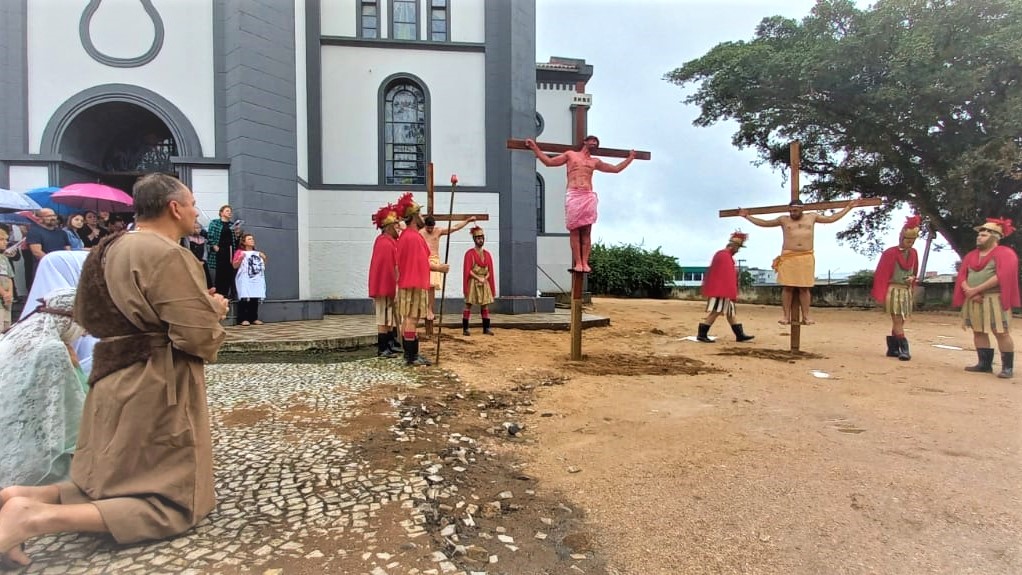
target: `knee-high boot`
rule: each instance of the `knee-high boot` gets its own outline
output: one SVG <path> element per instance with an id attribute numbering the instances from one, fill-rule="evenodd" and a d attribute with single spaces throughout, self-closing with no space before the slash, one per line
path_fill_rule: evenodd
<path id="1" fill-rule="evenodd" d="M 711 327 L 709 324 L 701 323 L 698 326 L 698 331 L 697 340 L 701 342 L 707 343 L 711 343 L 714 341 L 708 337 L 708 333 Z"/>
<path id="2" fill-rule="evenodd" d="M 1014 352 L 1001 352 L 1001 371 L 998 375 L 999 378 L 1006 379 L 1013 378 L 1013 364 Z"/>
<path id="3" fill-rule="evenodd" d="M 971 372 L 992 373 L 992 365 L 994 354 L 994 348 L 977 348 L 978 363 L 974 366 L 964 367 L 965 371 Z"/>

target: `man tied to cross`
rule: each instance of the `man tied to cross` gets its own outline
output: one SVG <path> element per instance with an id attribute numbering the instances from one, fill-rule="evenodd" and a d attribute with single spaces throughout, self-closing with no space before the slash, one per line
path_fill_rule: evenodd
<path id="1" fill-rule="evenodd" d="M 572 270 L 576 272 L 590 272 L 589 257 L 591 246 L 591 229 L 597 218 L 598 196 L 593 190 L 592 179 L 593 172 L 619 173 L 631 164 L 636 157 L 636 153 L 633 149 L 623 161 L 615 165 L 608 164 L 591 155 L 599 146 L 599 140 L 596 136 L 590 135 L 584 139 L 580 151 L 569 150 L 551 158 L 546 155 L 535 141 L 528 139 L 524 143 L 545 166 L 552 167 L 567 165 L 567 190 L 565 202 L 565 212 L 566 226 L 568 230 L 573 261 Z"/>
<path id="2" fill-rule="evenodd" d="M 815 223 L 832 223 L 841 219 L 852 209 L 861 205 L 860 200 L 852 200 L 842 209 L 833 215 L 827 216 L 814 212 L 804 213 L 804 203 L 796 198 L 789 203 L 789 214 L 770 220 L 765 220 L 752 216 L 747 209 L 740 209 L 737 214 L 759 227 L 782 227 L 783 242 L 781 255 L 775 258 L 772 266 L 778 275 L 778 282 L 782 287 L 782 296 L 783 318 L 777 322 L 783 325 L 791 324 L 792 308 L 797 290 L 802 325 L 811 325 L 815 323 L 810 317 L 811 289 L 815 282 L 815 260 L 813 252 L 814 229 Z"/>

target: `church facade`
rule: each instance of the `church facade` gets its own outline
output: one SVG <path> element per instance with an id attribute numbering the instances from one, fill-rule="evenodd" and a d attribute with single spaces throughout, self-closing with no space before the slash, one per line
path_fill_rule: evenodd
<path id="1" fill-rule="evenodd" d="M 0 174 L 0 187 L 19 190 L 97 180 L 126 190 L 141 172 L 162 171 L 177 174 L 194 190 L 206 222 L 228 203 L 269 257 L 267 319 L 287 319 L 369 310 L 366 288 L 369 255 L 376 233 L 369 214 L 409 190 L 426 206 L 427 165 L 435 166 L 434 211 L 444 215 L 450 207 L 450 176 L 457 173 L 453 212 L 488 214 L 487 240 L 497 262 L 499 309 L 509 311 L 549 310 L 553 299 L 536 296 L 567 285 L 568 248 L 563 233 L 563 172 L 539 175 L 531 153 L 506 150 L 506 139 L 536 137 L 565 143 L 575 137 L 579 89 L 593 72 L 580 60 L 535 63 L 535 2 L 524 0 L 10 0 L 0 8 Z M 466 231 L 453 235 L 451 246 L 452 277 L 460 279 L 460 255 L 472 245 Z M 460 297 L 456 281 L 448 285 Z"/>

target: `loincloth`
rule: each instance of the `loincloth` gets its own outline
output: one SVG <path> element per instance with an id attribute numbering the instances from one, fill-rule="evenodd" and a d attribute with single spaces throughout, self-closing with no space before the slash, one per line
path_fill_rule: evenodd
<path id="1" fill-rule="evenodd" d="M 442 289 L 444 278 L 444 274 L 436 271 L 430 271 L 430 283 L 432 288 L 437 289 Z M 438 255 L 430 255 L 429 259 L 430 265 L 439 265 L 441 262 Z"/>
<path id="2" fill-rule="evenodd" d="M 594 224 L 597 218 L 598 196 L 593 190 L 587 190 L 575 188 L 568 188 L 565 200 L 565 218 L 566 228 L 570 231 Z"/>
<path id="3" fill-rule="evenodd" d="M 773 260 L 772 268 L 777 272 L 777 283 L 782 286 L 789 287 L 813 287 L 815 283 L 815 258 L 812 250 L 803 252 L 784 250 L 782 254 Z"/>
<path id="4" fill-rule="evenodd" d="M 999 292 L 984 294 L 979 301 L 969 300 L 962 306 L 961 315 L 963 322 L 963 328 L 971 329 L 975 332 L 983 333 L 992 332 L 996 334 L 1009 332 L 1012 313 L 1010 309 L 1003 309 Z"/>

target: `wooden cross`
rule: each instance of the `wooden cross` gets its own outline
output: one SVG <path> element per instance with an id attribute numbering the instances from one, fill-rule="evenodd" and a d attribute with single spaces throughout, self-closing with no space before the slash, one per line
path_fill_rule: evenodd
<path id="1" fill-rule="evenodd" d="M 427 200 L 426 213 L 434 218 L 435 221 L 464 221 L 475 216 L 476 221 L 489 221 L 488 214 L 452 214 L 446 215 L 440 214 L 436 214 L 434 210 L 434 166 L 431 161 L 427 166 L 427 175 L 426 179 L 427 191 Z"/>
<path id="2" fill-rule="evenodd" d="M 790 144 L 790 158 L 791 180 L 790 195 L 791 201 L 799 200 L 800 142 L 796 141 Z M 794 352 L 799 351 L 800 343 L 801 309 L 797 297 L 794 293 L 790 313 L 790 350 Z M 850 201 L 829 201 L 804 204 L 800 206 L 805 210 L 821 210 L 843 208 L 847 206 Z M 791 207 L 790 204 L 748 208 L 744 208 L 749 215 L 778 213 L 790 211 Z M 878 198 L 859 199 L 859 207 L 877 206 L 882 204 L 882 200 Z M 719 210 L 719 218 L 740 216 L 740 209 Z"/>
<path id="3" fill-rule="evenodd" d="M 583 287 L 585 272 L 576 272 L 570 269 L 572 277 L 571 314 L 571 337 L 570 360 L 575 361 L 582 361 L 582 307 Z M 579 151 L 578 145 L 574 146 L 542 142 L 535 142 L 540 150 L 552 154 L 559 154 L 569 151 Z M 631 150 L 607 148 L 596 148 L 589 153 L 594 156 L 625 158 L 629 156 Z M 576 115 L 576 131 L 575 138 L 580 142 L 584 140 L 585 121 L 584 114 L 580 116 Z M 508 149 L 517 150 L 531 150 L 523 139 L 508 139 L 506 145 Z M 651 160 L 651 153 L 644 151 L 635 151 L 635 159 L 642 160 Z"/>

